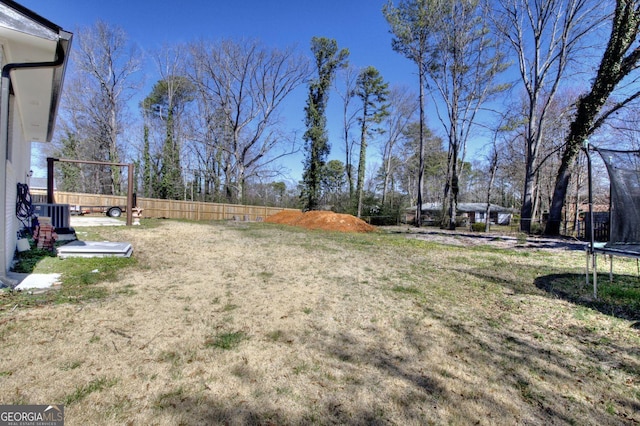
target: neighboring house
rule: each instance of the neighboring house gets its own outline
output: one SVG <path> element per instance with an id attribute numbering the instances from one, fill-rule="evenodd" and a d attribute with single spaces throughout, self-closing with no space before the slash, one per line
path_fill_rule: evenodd
<path id="1" fill-rule="evenodd" d="M 47 203 L 47 197 L 46 190 L 47 192 L 48 183 L 47 178 L 39 177 L 31 177 L 27 183 L 30 190 L 31 202 L 34 204 L 38 203 L 43 204 Z M 55 181 L 54 179 L 54 191 L 56 190 Z"/>
<path id="2" fill-rule="evenodd" d="M 28 183 L 30 188 L 34 190 L 39 190 L 46 191 L 47 189 L 48 181 L 47 183 L 47 178 L 39 177 L 31 177 Z M 54 190 L 55 188 L 55 181 L 54 183 Z"/>
<path id="3" fill-rule="evenodd" d="M 4 280 L 14 255 L 20 223 L 16 216 L 17 183 L 27 183 L 30 169 L 31 142 L 51 142 L 72 38 L 72 34 L 14 1 L 0 0 L 0 62 L 2 73 L 0 88 L 0 280 Z"/>
<path id="4" fill-rule="evenodd" d="M 486 218 L 486 203 L 458 203 L 457 208 L 458 215 L 467 218 L 469 224 L 480 222 L 485 222 Z M 510 225 L 513 215 L 512 209 L 493 204 L 490 204 L 489 223 L 501 225 Z M 442 213 L 442 203 L 423 203 L 421 210 L 422 214 L 425 219 L 425 224 L 436 224 Z M 412 207 L 412 213 L 408 214 L 412 221 L 415 214 L 416 207 Z"/>

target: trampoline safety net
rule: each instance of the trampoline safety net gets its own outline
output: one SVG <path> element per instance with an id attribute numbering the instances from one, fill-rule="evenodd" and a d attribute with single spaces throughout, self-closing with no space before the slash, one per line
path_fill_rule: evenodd
<path id="1" fill-rule="evenodd" d="M 640 252 L 640 151 L 621 151 L 598 148 L 594 148 L 602 158 L 607 168 L 610 180 L 611 196 L 610 221 L 610 238 L 606 248 L 632 252 Z"/>

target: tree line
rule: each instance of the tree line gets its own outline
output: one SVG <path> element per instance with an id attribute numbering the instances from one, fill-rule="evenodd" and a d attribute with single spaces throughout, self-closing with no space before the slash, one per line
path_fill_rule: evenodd
<path id="1" fill-rule="evenodd" d="M 141 94 L 144 76 L 141 52 L 122 29 L 103 22 L 79 30 L 64 94 L 56 146 L 58 156 L 118 163 L 126 160 L 135 163 L 137 193 L 147 197 L 286 206 L 307 209 L 325 209 L 395 220 L 411 207 L 436 202 L 442 207 L 441 226 L 454 230 L 459 223 L 458 202 L 496 203 L 519 210 L 522 231 L 535 232 L 544 217 L 548 235 L 559 234 L 562 223 L 575 222 L 585 191 L 584 163 L 579 149 L 587 138 L 620 148 L 636 147 L 638 87 L 634 80 L 640 57 L 636 44 L 640 22 L 640 3 L 636 0 L 617 0 L 611 3 L 588 0 L 401 0 L 387 2 L 381 11 L 390 29 L 390 48 L 410 61 L 416 68 L 415 87 L 398 86 L 386 80 L 372 64 L 360 68 L 349 62 L 350 50 L 329 37 L 312 37 L 309 56 L 290 47 L 269 48 L 257 40 L 203 40 L 161 47 L 151 56 L 157 71 L 152 88 L 132 110 L 130 101 Z M 123 192 L 121 169 L 67 163 L 58 169 L 58 187 L 65 190 L 117 194 Z M 283 108 L 297 90 L 307 87 L 302 136 L 284 125 Z M 302 150 L 306 156 L 300 182 L 285 182 L 282 159 Z M 338 98 L 342 123 L 326 122 L 330 96 Z M 469 159 L 469 142 L 484 141 L 480 157 Z M 329 125 L 342 128 L 341 140 L 329 141 Z M 344 160 L 327 158 L 337 146 Z M 415 208 L 415 224 L 422 225 L 421 208 Z"/>

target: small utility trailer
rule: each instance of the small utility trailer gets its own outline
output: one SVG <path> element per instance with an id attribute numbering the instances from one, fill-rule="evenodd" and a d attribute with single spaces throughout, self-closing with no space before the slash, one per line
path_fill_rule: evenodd
<path id="1" fill-rule="evenodd" d="M 70 205 L 70 215 L 80 215 L 96 213 L 103 213 L 110 217 L 121 217 L 124 211 L 126 213 L 126 206 L 94 206 L 74 205 Z"/>

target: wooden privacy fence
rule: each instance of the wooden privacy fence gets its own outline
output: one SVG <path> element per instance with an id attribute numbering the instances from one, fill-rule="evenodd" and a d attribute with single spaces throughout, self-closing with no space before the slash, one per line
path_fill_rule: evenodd
<path id="1" fill-rule="evenodd" d="M 172 200 L 154 199 L 137 197 L 137 207 L 143 209 L 142 218 L 153 218 L 185 219 L 198 221 L 221 220 L 260 221 L 283 210 L 297 210 L 277 207 L 257 206 Z M 54 196 L 56 204 L 68 204 L 72 206 L 126 206 L 126 196 L 98 195 L 55 191 Z M 32 197 L 35 203 L 41 195 L 39 190 L 31 190 Z"/>

